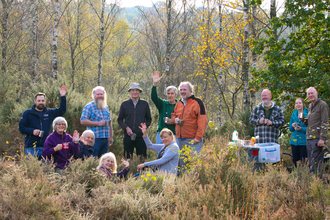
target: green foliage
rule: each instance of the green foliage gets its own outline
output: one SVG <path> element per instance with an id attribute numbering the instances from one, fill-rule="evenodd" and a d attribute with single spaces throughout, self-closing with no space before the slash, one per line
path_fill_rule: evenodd
<path id="1" fill-rule="evenodd" d="M 328 87 L 329 77 L 330 48 L 329 31 L 330 18 L 326 15 L 330 12 L 329 1 L 314 0 L 310 1 L 305 1 L 287 0 L 285 4 L 286 10 L 284 15 L 278 18 L 273 19 L 271 24 L 273 28 L 266 31 L 266 38 L 258 41 L 254 46 L 254 50 L 260 54 L 264 53 L 264 59 L 267 64 L 267 69 L 258 69 L 252 73 L 254 76 L 253 83 L 261 87 L 268 87 L 272 91 L 274 96 L 279 98 L 279 102 L 293 101 L 295 97 L 304 97 L 306 89 L 311 86 L 315 86 L 319 93 L 319 97 L 330 103 L 328 98 L 330 94 Z M 288 27 L 291 31 L 287 38 L 277 36 L 278 28 Z"/>

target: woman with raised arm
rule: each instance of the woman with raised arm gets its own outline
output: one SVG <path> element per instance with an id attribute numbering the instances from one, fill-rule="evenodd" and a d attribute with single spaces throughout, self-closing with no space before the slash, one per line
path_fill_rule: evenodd
<path id="1" fill-rule="evenodd" d="M 145 123 L 141 123 L 140 129 L 141 129 L 143 134 L 143 138 L 146 144 L 149 149 L 154 150 L 158 152 L 157 159 L 149 162 L 142 163 L 137 166 L 139 172 L 145 167 L 151 167 L 155 171 L 160 171 L 166 173 L 177 174 L 178 163 L 179 159 L 179 148 L 176 142 L 174 135 L 172 131 L 166 128 L 162 129 L 160 133 L 161 141 L 162 139 L 163 144 L 153 144 L 149 139 L 147 133 L 147 128 Z"/>
<path id="2" fill-rule="evenodd" d="M 42 157 L 49 160 L 54 159 L 55 171 L 59 171 L 65 168 L 69 164 L 71 157 L 76 156 L 79 152 L 79 133 L 75 130 L 72 136 L 66 133 L 66 130 L 68 126 L 67 121 L 62 117 L 56 117 L 53 122 L 53 132 L 46 139 L 42 153 Z"/>

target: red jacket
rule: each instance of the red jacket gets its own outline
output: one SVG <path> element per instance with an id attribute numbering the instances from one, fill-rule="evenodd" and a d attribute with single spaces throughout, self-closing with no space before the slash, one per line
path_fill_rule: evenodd
<path id="1" fill-rule="evenodd" d="M 188 100 L 185 106 L 182 100 L 178 101 L 175 107 L 174 112 L 170 115 L 172 115 L 171 119 L 173 124 L 175 118 L 183 119 L 183 122 L 181 126 L 177 124 L 175 126 L 176 135 L 178 139 L 181 138 L 195 139 L 201 140 L 205 134 L 205 130 L 207 126 L 207 116 L 205 107 L 202 101 L 198 98 L 193 95 L 186 99 Z"/>

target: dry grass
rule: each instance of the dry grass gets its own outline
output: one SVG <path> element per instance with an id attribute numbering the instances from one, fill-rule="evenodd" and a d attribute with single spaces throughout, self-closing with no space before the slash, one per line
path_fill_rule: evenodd
<path id="1" fill-rule="evenodd" d="M 115 179 L 117 183 L 107 179 L 94 169 L 98 162 L 92 158 L 84 161 L 78 160 L 71 163 L 62 176 L 54 172 L 53 167 L 42 163 L 33 158 L 18 160 L 19 161 L 6 160 L 0 161 L 0 184 L 1 188 L 0 219 L 145 219 L 322 219 L 329 218 L 329 206 L 330 190 L 329 185 L 308 172 L 308 167 L 301 165 L 291 173 L 288 173 L 282 164 L 272 165 L 267 165 L 264 171 L 257 173 L 251 172 L 253 164 L 241 162 L 237 155 L 237 149 L 227 147 L 228 139 L 215 138 L 206 143 L 200 159 L 195 160 L 194 165 L 190 167 L 190 171 L 180 177 L 168 176 L 158 173 L 145 174 L 136 180 L 133 176 L 140 158 L 135 158 L 130 161 L 132 165 L 130 175 L 124 180 Z"/>

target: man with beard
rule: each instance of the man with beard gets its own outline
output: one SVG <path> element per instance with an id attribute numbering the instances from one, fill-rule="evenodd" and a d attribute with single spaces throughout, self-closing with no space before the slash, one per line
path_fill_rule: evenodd
<path id="1" fill-rule="evenodd" d="M 194 86 L 189 82 L 181 82 L 179 86 L 179 90 L 181 98 L 177 103 L 175 107 L 174 111 L 171 115 L 171 123 L 175 123 L 175 130 L 178 141 L 178 145 L 180 149 L 184 151 L 184 146 L 190 146 L 191 149 L 199 155 L 202 148 L 203 143 L 203 139 L 205 135 L 205 131 L 207 126 L 207 118 L 206 109 L 202 100 L 198 98 L 193 95 Z M 184 158 L 179 158 L 179 166 L 184 172 L 188 163 Z M 185 154 L 185 151 L 180 153 Z"/>
<path id="2" fill-rule="evenodd" d="M 278 143 L 279 131 L 279 127 L 284 124 L 284 116 L 282 111 L 280 107 L 271 101 L 272 97 L 271 91 L 267 89 L 262 91 L 262 103 L 256 106 L 253 110 L 250 117 L 250 124 L 255 126 L 255 136 L 259 136 L 259 139 L 256 139 L 256 143 L 268 143 L 272 142 L 274 143 Z"/>
<path id="3" fill-rule="evenodd" d="M 139 98 L 139 96 L 142 91 L 140 87 L 139 83 L 131 83 L 130 87 L 128 90 L 131 96 L 127 101 L 122 102 L 118 115 L 118 119 L 117 120 L 119 125 L 124 131 L 124 135 L 123 139 L 124 145 L 124 158 L 130 158 L 133 154 L 135 147 L 136 149 L 136 154 L 139 156 L 146 157 L 146 145 L 143 139 L 142 135 L 143 135 L 141 130 L 139 127 L 141 123 L 145 123 L 148 128 L 151 123 L 151 115 L 149 105 L 147 101 Z"/>
<path id="4" fill-rule="evenodd" d="M 60 90 L 60 107 L 53 109 L 46 109 L 46 95 L 40 92 L 35 95 L 34 102 L 35 103 L 32 108 L 25 111 L 24 112 L 19 122 L 19 131 L 23 134 L 25 134 L 25 155 L 31 154 L 32 156 L 36 156 L 41 160 L 41 155 L 43 151 L 43 146 L 46 138 L 49 134 L 52 123 L 55 118 L 59 116 L 63 116 L 66 111 L 66 87 L 62 86 Z"/>
<path id="5" fill-rule="evenodd" d="M 87 126 L 87 129 L 93 131 L 95 135 L 95 142 L 93 148 L 95 158 L 96 157 L 100 157 L 104 154 L 108 152 L 108 146 L 111 146 L 113 143 L 113 135 L 112 124 L 109 109 L 107 105 L 107 98 L 105 89 L 101 86 L 98 86 L 93 89 L 92 94 L 93 101 L 84 106 L 80 121 L 82 125 Z"/>

